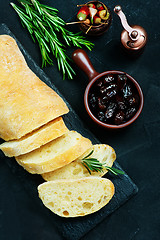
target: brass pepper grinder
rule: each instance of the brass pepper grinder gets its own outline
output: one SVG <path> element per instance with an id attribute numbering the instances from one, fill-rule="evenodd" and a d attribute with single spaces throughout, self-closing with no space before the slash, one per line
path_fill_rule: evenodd
<path id="1" fill-rule="evenodd" d="M 129 26 L 125 15 L 122 10 L 121 6 L 117 5 L 114 9 L 114 12 L 120 17 L 122 25 L 124 29 L 121 34 L 121 41 L 122 45 L 125 49 L 128 52 L 134 54 L 141 53 L 145 46 L 147 41 L 147 34 L 145 30 L 145 29 L 140 26 L 136 25 Z"/>

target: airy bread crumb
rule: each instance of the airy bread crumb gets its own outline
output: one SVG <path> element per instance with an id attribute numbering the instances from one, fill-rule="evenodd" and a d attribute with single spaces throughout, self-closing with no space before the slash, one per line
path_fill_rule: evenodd
<path id="1" fill-rule="evenodd" d="M 44 205 L 57 215 L 68 218 L 69 217 L 73 217 L 84 216 L 92 213 L 97 211 L 106 205 L 110 201 L 114 194 L 114 187 L 113 183 L 109 180 L 104 178 L 94 177 L 86 177 L 88 178 L 60 180 L 46 182 L 38 186 L 39 197 L 40 197 Z"/>

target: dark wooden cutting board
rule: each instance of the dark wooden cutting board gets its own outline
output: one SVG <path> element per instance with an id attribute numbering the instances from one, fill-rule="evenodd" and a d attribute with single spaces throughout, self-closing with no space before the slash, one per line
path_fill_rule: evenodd
<path id="1" fill-rule="evenodd" d="M 39 175 L 32 175 L 26 172 L 23 168 L 19 166 L 13 158 L 8 158 L 4 156 L 2 152 L 0 152 L 0 157 L 1 161 L 5 161 L 10 170 L 15 174 L 17 178 L 20 182 L 23 188 L 32 200 L 33 208 L 42 213 L 47 220 L 53 225 L 53 228 L 57 228 L 61 233 L 65 239 L 74 240 L 80 239 L 80 238 L 94 227 L 105 218 L 113 212 L 128 200 L 135 194 L 137 193 L 138 189 L 136 185 L 132 181 L 127 174 L 118 177 L 107 174 L 103 177 L 109 178 L 114 184 L 115 188 L 115 194 L 113 198 L 108 205 L 103 208 L 99 211 L 93 214 L 84 217 L 80 217 L 72 219 L 70 218 L 68 219 L 62 218 L 54 214 L 50 210 L 46 209 L 39 198 L 38 199 L 37 186 L 44 181 Z M 65 123 L 70 130 L 76 130 L 84 136 L 88 138 L 94 143 L 100 143 L 93 135 L 93 134 L 86 129 L 84 125 L 70 105 L 64 98 L 59 91 L 54 85 L 52 79 L 49 79 L 39 66 L 36 64 L 20 43 L 15 37 L 5 24 L 0 24 L 0 34 L 6 34 L 11 36 L 16 39 L 17 43 L 25 58 L 29 66 L 36 75 L 43 81 L 60 95 L 64 100 L 69 107 L 70 111 L 64 118 Z M 115 162 L 114 167 L 121 169 L 121 168 L 117 162 Z M 13 182 L 14 187 L 16 191 L 16 183 Z"/>

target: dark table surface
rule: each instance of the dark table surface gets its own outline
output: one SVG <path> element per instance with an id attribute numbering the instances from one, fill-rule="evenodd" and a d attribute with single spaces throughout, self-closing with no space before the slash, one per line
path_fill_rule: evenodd
<path id="1" fill-rule="evenodd" d="M 88 79 L 79 69 L 75 67 L 77 75 L 71 80 L 62 81 L 62 76 L 57 69 L 56 64 L 52 67 L 45 68 L 44 71 L 53 81 L 56 86 L 68 101 L 87 127 L 102 143 L 106 143 L 110 145 L 116 150 L 117 156 L 117 160 L 124 169 L 139 188 L 138 194 L 131 199 L 82 238 L 84 240 L 88 239 L 97 240 L 103 239 L 112 240 L 120 239 L 127 240 L 156 240 L 160 239 L 160 170 L 160 148 L 159 144 L 160 138 L 160 70 L 159 64 L 160 44 L 160 32 L 159 28 L 160 16 L 157 11 L 160 7 L 160 1 L 130 1 L 125 0 L 121 1 L 102 1 L 109 6 L 112 11 L 113 17 L 113 21 L 109 31 L 102 36 L 97 38 L 90 38 L 95 44 L 93 52 L 87 52 L 93 64 L 98 72 L 102 72 L 108 70 L 119 70 L 124 71 L 133 76 L 141 86 L 144 94 L 144 107 L 141 115 L 135 123 L 129 127 L 120 131 L 105 131 L 97 127 L 89 118 L 85 110 L 83 102 L 83 95 Z M 15 193 L 14 185 L 18 180 L 13 176 L 5 165 L 1 163 L 1 171 L 3 171 L 5 177 L 0 178 L 0 187 L 6 194 L 10 200 L 10 205 L 0 206 L 0 239 L 6 240 L 15 239 L 52 239 L 59 240 L 63 239 L 56 230 L 54 236 L 49 235 L 50 227 L 49 224 L 42 229 L 40 217 L 35 207 L 32 217 L 27 211 L 27 207 L 31 201 L 22 189 Z M 118 4 L 122 4 L 121 5 L 128 18 L 129 24 L 138 24 L 144 27 L 148 34 L 148 42 L 144 52 L 138 59 L 131 59 L 123 53 L 120 48 L 120 35 L 122 27 L 118 18 L 113 12 L 113 7 Z M 32 41 L 27 31 L 23 29 L 16 14 L 9 4 L 10 0 L 0 0 L 0 23 L 6 24 L 39 66 L 41 66 L 41 57 L 37 46 Z M 54 1 L 46 0 L 41 2 L 43 2 L 59 9 L 60 15 L 66 22 L 75 20 L 76 4 L 84 3 L 86 1 L 65 0 Z M 78 25 L 71 28 L 74 32 L 78 30 Z M 67 52 L 70 56 L 74 48 L 70 48 Z M 41 229 L 41 235 L 37 232 Z"/>

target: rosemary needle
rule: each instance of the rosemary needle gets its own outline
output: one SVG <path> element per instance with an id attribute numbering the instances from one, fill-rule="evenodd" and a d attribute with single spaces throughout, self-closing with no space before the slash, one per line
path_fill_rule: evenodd
<path id="1" fill-rule="evenodd" d="M 65 28 L 66 26 L 65 21 L 58 16 L 58 9 L 42 4 L 37 0 L 16 0 L 21 4 L 22 8 L 13 3 L 10 3 L 19 16 L 22 24 L 29 32 L 34 42 L 36 41 L 38 42 L 42 58 L 42 67 L 44 67 L 48 64 L 53 66 L 53 62 L 52 58 L 53 56 L 57 59 L 57 63 L 59 71 L 62 70 L 63 76 L 64 80 L 67 74 L 69 79 L 73 79 L 75 72 L 70 64 L 70 59 L 66 53 L 66 46 L 70 46 L 72 45 L 81 48 L 84 46 L 90 50 L 93 48 L 94 44 L 87 40 L 79 33 L 75 34 Z"/>
<path id="2" fill-rule="evenodd" d="M 81 160 L 84 167 L 86 167 L 86 168 L 91 175 L 92 170 L 93 171 L 99 172 L 103 172 L 104 168 L 106 169 L 115 175 L 122 174 L 124 174 L 124 172 L 118 169 L 111 167 L 106 166 L 104 162 L 103 164 L 100 162 L 95 158 L 88 158 L 92 155 L 93 151 L 93 149 L 87 156 L 82 159 Z"/>

